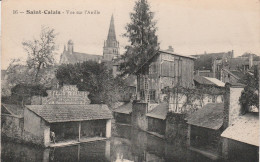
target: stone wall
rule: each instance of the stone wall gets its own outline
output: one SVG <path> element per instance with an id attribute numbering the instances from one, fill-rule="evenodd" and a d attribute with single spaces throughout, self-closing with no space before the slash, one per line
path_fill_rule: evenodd
<path id="1" fill-rule="evenodd" d="M 6 114 L 3 114 L 1 115 L 2 119 L 1 118 L 2 125 L 1 132 L 4 136 L 19 140 L 21 140 L 23 135 L 23 118 L 14 117 L 14 116 Z"/>
<path id="2" fill-rule="evenodd" d="M 148 127 L 148 121 L 146 116 L 147 110 L 147 103 L 139 103 L 135 102 L 133 103 L 132 120 L 132 124 L 133 126 L 141 129 L 147 131 Z"/>
<path id="3" fill-rule="evenodd" d="M 225 138 L 223 138 L 224 146 L 223 151 L 225 152 L 222 152 L 224 157 L 228 160 L 231 159 L 234 161 L 244 161 L 257 162 L 259 159 L 259 147 L 251 145 L 241 142 Z"/>
<path id="4" fill-rule="evenodd" d="M 25 107 L 24 114 L 24 136 L 23 140 L 24 140 L 27 142 L 41 145 L 45 146 L 44 145 L 48 146 L 49 144 L 48 139 L 43 138 L 49 136 L 49 127 L 46 122 L 32 112 L 26 108 Z"/>
<path id="5" fill-rule="evenodd" d="M 223 93 L 217 92 L 219 93 L 214 94 L 214 92 L 210 94 L 211 93 L 205 93 L 197 91 L 199 90 L 194 89 L 194 90 L 187 89 L 187 91 L 178 93 L 172 93 L 170 94 L 169 105 L 169 110 L 170 112 L 179 113 L 192 113 L 200 109 L 205 105 L 209 103 L 223 103 L 224 101 L 224 91 Z M 189 93 L 189 90 L 190 90 L 191 93 Z"/>
<path id="6" fill-rule="evenodd" d="M 186 145 L 188 132 L 188 124 L 187 124 L 185 119 L 186 115 L 184 114 L 177 114 L 169 112 L 167 115 L 166 122 L 166 132 L 165 136 L 167 141 L 173 143 L 177 145 Z"/>
<path id="7" fill-rule="evenodd" d="M 244 88 L 242 85 L 235 85 L 227 84 L 226 87 L 226 91 L 224 97 L 224 124 L 223 122 L 224 128 L 226 128 L 232 124 L 236 119 L 237 118 L 241 115 L 241 106 L 239 102 L 239 99 Z"/>

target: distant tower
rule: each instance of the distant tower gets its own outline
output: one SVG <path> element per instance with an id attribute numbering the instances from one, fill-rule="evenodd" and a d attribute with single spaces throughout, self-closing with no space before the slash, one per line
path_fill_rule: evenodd
<path id="1" fill-rule="evenodd" d="M 70 40 L 69 39 L 68 43 L 67 47 L 68 45 L 68 50 L 69 54 L 72 54 L 74 52 L 73 47 L 73 42 L 74 41 Z"/>
<path id="2" fill-rule="evenodd" d="M 111 18 L 110 25 L 108 33 L 107 39 L 108 40 L 104 41 L 103 53 L 103 57 L 104 61 L 110 61 L 114 58 L 118 57 L 119 55 L 119 43 L 116 39 L 115 29 L 114 24 L 114 19 L 112 14 Z"/>

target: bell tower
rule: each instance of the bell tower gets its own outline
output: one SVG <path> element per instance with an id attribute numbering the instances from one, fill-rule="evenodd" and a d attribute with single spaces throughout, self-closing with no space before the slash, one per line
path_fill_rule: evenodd
<path id="1" fill-rule="evenodd" d="M 114 18 L 112 13 L 109 29 L 107 39 L 108 40 L 104 41 L 103 54 L 103 60 L 106 61 L 110 61 L 115 58 L 119 56 L 119 43 L 116 39 L 115 29 L 114 24 Z"/>

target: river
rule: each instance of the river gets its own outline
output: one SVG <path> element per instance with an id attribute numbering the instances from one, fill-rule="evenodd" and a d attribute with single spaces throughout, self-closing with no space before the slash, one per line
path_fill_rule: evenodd
<path id="1" fill-rule="evenodd" d="M 113 130 L 113 136 L 109 140 L 84 143 L 72 146 L 53 148 L 43 148 L 7 141 L 2 140 L 2 144 L 1 151 L 2 151 L 1 158 L 3 162 L 74 162 L 80 161 L 81 162 L 104 162 L 108 161 L 115 162 L 185 162 L 204 162 L 202 161 L 208 162 L 212 161 L 202 156 L 191 152 L 187 150 L 185 146 L 179 146 L 172 144 L 170 144 L 159 138 L 136 129 L 134 129 L 129 126 L 116 125 L 116 126 Z"/>

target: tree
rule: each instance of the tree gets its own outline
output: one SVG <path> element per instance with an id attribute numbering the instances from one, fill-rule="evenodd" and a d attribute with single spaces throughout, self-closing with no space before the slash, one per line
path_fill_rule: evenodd
<path id="1" fill-rule="evenodd" d="M 239 99 L 240 104 L 241 104 L 243 109 L 243 113 L 244 113 L 248 112 L 249 108 L 249 107 L 254 106 L 259 107 L 259 98 L 258 94 L 259 88 L 259 75 L 258 71 L 257 66 L 254 66 L 254 74 L 248 72 L 244 74 L 244 76 L 240 79 L 239 83 L 240 82 L 246 85 L 244 89 L 241 94 L 241 96 Z"/>
<path id="2" fill-rule="evenodd" d="M 57 49 L 55 41 L 57 34 L 54 29 L 47 27 L 42 26 L 42 27 L 39 39 L 35 39 L 22 42 L 25 51 L 27 52 L 28 56 L 27 60 L 27 64 L 29 68 L 35 70 L 34 81 L 36 82 L 38 81 L 38 77 L 41 69 L 49 66 L 54 65 L 54 51 Z"/>
<path id="3" fill-rule="evenodd" d="M 127 37 L 128 38 L 131 45 L 129 45 L 125 47 L 126 51 L 124 55 L 123 55 L 121 59 L 123 59 L 122 63 L 120 65 L 120 70 L 122 71 L 122 75 L 130 74 L 143 64 L 146 61 L 158 51 L 159 47 L 159 46 L 156 34 L 157 29 L 156 27 L 156 23 L 157 22 L 153 21 L 154 16 L 154 12 L 150 12 L 150 6 L 147 1 L 148 0 L 139 0 L 135 3 L 134 12 L 130 13 L 130 17 L 131 21 L 130 23 L 126 25 L 126 32 L 123 36 Z"/>
<path id="4" fill-rule="evenodd" d="M 114 78 L 110 69 L 109 71 L 104 63 L 100 64 L 96 62 L 90 61 L 85 61 L 85 62 L 74 64 L 65 64 L 61 65 L 57 70 L 56 75 L 56 77 L 61 85 L 66 84 L 78 85 L 77 86 L 80 91 L 87 91 L 90 93 L 88 97 L 91 101 L 92 104 L 98 104 L 102 103 L 106 104 L 111 107 L 112 105 L 120 99 L 120 92 L 124 87 L 124 82 L 119 78 Z"/>

